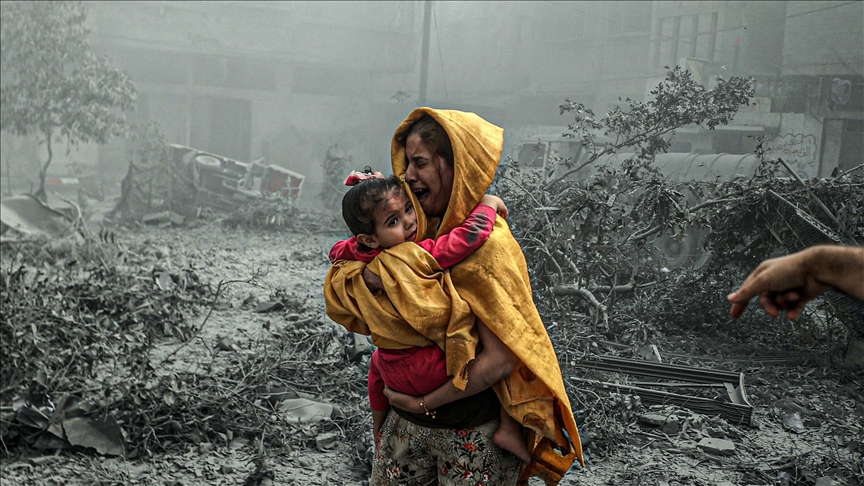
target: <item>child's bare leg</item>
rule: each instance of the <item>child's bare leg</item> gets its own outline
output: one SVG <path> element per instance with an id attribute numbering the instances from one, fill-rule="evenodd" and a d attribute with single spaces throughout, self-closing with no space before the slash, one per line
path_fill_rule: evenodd
<path id="1" fill-rule="evenodd" d="M 522 426 L 500 406 L 500 425 L 493 434 L 493 443 L 497 446 L 512 453 L 525 463 L 530 463 L 531 455 L 522 432 Z M 513 353 L 494 334 L 485 324 L 478 320 L 476 322 L 479 340 L 482 346 L 481 353 L 490 353 L 512 357 Z"/>
<path id="2" fill-rule="evenodd" d="M 493 435 L 493 443 L 499 447 L 512 453 L 525 463 L 530 463 L 531 459 L 531 455 L 522 432 L 522 426 L 501 407 L 501 415 L 500 424 Z"/>

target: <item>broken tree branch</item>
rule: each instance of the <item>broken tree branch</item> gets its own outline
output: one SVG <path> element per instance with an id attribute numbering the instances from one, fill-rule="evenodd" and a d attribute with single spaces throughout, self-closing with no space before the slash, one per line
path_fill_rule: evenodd
<path id="1" fill-rule="evenodd" d="M 555 295 L 574 295 L 579 296 L 588 301 L 595 308 L 605 315 L 607 311 L 607 307 L 598 301 L 592 292 L 584 288 L 580 288 L 570 285 L 558 285 L 551 288 L 551 292 Z"/>
<path id="2" fill-rule="evenodd" d="M 852 234 L 845 225 L 841 224 L 834 214 L 824 204 L 793 169 L 781 158 L 777 159 L 792 176 L 805 188 L 807 193 L 819 207 L 837 226 L 837 228 L 842 229 L 852 244 L 859 245 Z"/>

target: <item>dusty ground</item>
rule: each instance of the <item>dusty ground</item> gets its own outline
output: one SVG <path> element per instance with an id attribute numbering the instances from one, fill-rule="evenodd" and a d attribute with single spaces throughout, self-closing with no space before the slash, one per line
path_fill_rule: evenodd
<path id="1" fill-rule="evenodd" d="M 572 397 L 585 411 L 584 432 L 589 463 L 585 470 L 572 469 L 561 484 L 730 485 L 759 484 L 805 485 L 864 484 L 864 397 L 861 390 L 864 380 L 858 371 L 846 369 L 819 349 L 780 352 L 757 342 L 751 346 L 744 337 L 700 336 L 699 330 L 671 336 L 656 343 L 669 362 L 744 372 L 747 389 L 755 409 L 756 427 L 733 425 L 722 419 L 674 408 L 680 426 L 671 429 L 644 424 L 636 415 L 647 410 L 627 409 L 626 399 L 619 400 L 584 382 L 568 380 Z M 182 228 L 146 227 L 116 231 L 121 241 L 143 243 L 166 269 L 195 268 L 200 277 L 211 281 L 248 279 L 256 270 L 267 270 L 256 285 L 232 284 L 202 330 L 202 338 L 185 347 L 171 366 L 188 368 L 208 352 L 202 342 L 215 346 L 219 338 L 228 337 L 240 347 L 270 327 L 293 325 L 286 314 L 256 314 L 241 304 L 252 295 L 261 302 L 279 288 L 305 299 L 323 315 L 322 283 L 328 267 L 326 252 L 338 236 L 274 232 L 225 231 L 213 219 Z M 48 456 L 20 457 L 2 462 L 3 485 L 118 484 L 244 484 L 255 470 L 253 445 L 236 443 L 206 450 L 193 446 L 178 446 L 175 451 L 145 460 L 130 460 L 64 453 Z M 358 460 L 352 437 L 344 437 L 334 451 L 322 452 L 312 447 L 265 451 L 268 463 L 275 475 L 271 484 L 304 485 L 363 485 L 368 471 Z M 731 440 L 735 449 L 727 454 L 714 454 L 695 447 L 705 437 Z M 789 407 L 798 412 L 803 425 L 796 434 L 784 428 L 783 417 Z M 614 382 L 613 378 L 578 373 L 565 365 L 565 378 L 576 375 Z M 167 341 L 156 352 L 156 357 L 175 350 L 180 343 Z M 767 356 L 802 356 L 800 360 L 773 362 Z M 795 332 L 775 321 L 771 333 Z M 324 319 L 310 325 L 332 325 Z"/>

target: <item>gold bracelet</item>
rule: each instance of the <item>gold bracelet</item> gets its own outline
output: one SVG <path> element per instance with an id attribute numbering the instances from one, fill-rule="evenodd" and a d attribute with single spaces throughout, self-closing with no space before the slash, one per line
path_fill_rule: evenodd
<path id="1" fill-rule="evenodd" d="M 426 407 L 424 398 L 419 401 L 419 405 L 425 410 L 425 415 L 429 417 L 434 420 L 435 418 L 436 420 L 436 412 L 435 410 L 431 410 L 431 411 Z"/>

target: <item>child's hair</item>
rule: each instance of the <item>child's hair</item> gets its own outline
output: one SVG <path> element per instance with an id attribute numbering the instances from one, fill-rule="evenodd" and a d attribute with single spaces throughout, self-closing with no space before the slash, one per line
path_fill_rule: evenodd
<path id="1" fill-rule="evenodd" d="M 375 230 L 374 212 L 377 207 L 392 190 L 397 189 L 402 191 L 403 187 L 399 178 L 393 175 L 383 178 L 372 178 L 355 184 L 344 196 L 342 202 L 342 215 L 352 234 L 374 234 Z"/>

